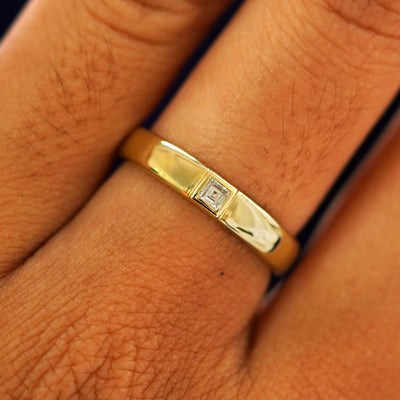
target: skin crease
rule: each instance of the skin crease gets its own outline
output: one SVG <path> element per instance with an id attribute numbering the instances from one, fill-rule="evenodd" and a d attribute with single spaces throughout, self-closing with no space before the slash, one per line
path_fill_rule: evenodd
<path id="1" fill-rule="evenodd" d="M 253 252 L 171 190 L 128 162 L 99 186 L 117 146 L 127 131 L 150 112 L 175 74 L 226 4 L 213 1 L 118 0 L 66 1 L 34 0 L 0 47 L 0 106 L 2 122 L 0 140 L 0 236 L 2 240 L 0 294 L 0 399 L 12 399 L 344 399 L 397 399 L 399 390 L 399 224 L 400 140 L 397 134 L 359 180 L 339 214 L 288 281 L 271 307 L 254 317 L 269 281 L 269 271 Z M 294 235 L 304 224 L 341 168 L 400 86 L 400 3 L 391 1 L 335 0 L 291 1 L 247 1 L 156 123 L 154 130 L 199 158 L 266 208 Z"/>

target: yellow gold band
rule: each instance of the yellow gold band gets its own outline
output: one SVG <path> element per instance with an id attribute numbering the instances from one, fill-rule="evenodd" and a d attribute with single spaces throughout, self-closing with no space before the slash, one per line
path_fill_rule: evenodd
<path id="1" fill-rule="evenodd" d="M 143 128 L 137 128 L 125 141 L 120 151 L 121 156 L 138 164 L 155 174 L 159 178 L 213 216 L 226 226 L 254 249 L 266 260 L 273 271 L 278 274 L 284 273 L 294 262 L 299 252 L 299 245 L 296 240 L 285 231 L 268 213 L 249 198 L 187 153 Z"/>

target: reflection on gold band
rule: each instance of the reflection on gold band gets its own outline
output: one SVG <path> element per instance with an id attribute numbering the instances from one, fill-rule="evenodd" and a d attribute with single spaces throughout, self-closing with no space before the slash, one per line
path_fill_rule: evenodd
<path id="1" fill-rule="evenodd" d="M 146 129 L 138 128 L 127 138 L 121 149 L 121 156 L 134 162 L 151 171 L 159 178 L 213 216 L 226 226 L 259 253 L 275 273 L 282 274 L 294 263 L 299 251 L 299 245 L 268 213 L 249 198 L 186 152 L 164 140 Z"/>

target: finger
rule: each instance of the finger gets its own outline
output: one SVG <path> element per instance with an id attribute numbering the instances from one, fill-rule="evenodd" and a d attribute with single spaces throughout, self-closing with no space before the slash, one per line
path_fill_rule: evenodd
<path id="1" fill-rule="evenodd" d="M 312 213 L 341 169 L 389 102 L 400 85 L 400 41 L 396 27 L 399 23 L 398 10 L 390 8 L 392 2 L 366 2 L 358 0 L 348 2 L 319 0 L 308 2 L 255 0 L 245 4 L 240 14 L 171 104 L 154 128 L 159 134 L 193 154 L 234 183 L 267 209 L 292 233 L 296 233 Z"/>
<path id="2" fill-rule="evenodd" d="M 268 282 L 268 270 L 250 251 L 167 188 L 132 165 L 127 165 L 114 175 L 81 214 L 8 281 L 2 296 L 11 300 L 24 282 L 29 282 L 22 295 L 31 301 L 33 311 L 44 304 L 56 339 L 49 341 L 47 335 L 40 335 L 40 329 L 23 322 L 27 315 L 23 309 L 8 325 L 10 331 L 18 326 L 27 346 L 40 336 L 41 345 L 24 354 L 16 364 L 23 367 L 25 359 L 46 359 L 30 378 L 50 371 L 49 376 L 57 380 L 49 360 L 63 360 L 66 349 L 72 349 L 71 357 L 82 373 L 76 378 L 78 383 L 89 382 L 85 394 L 90 393 L 90 382 L 103 388 L 108 385 L 124 385 L 128 379 L 121 371 L 132 371 L 136 397 L 143 397 L 141 390 L 161 390 L 161 398 L 172 392 L 177 398 L 210 393 L 244 368 L 249 341 L 249 323 Z M 371 35 L 323 8 L 313 4 L 311 11 L 303 6 L 295 12 L 283 8 L 290 3 L 253 1 L 246 4 L 231 26 L 193 76 L 157 126 L 158 132 L 189 151 L 269 209 L 294 233 L 312 211 L 327 184 L 334 176 L 393 92 L 392 84 L 397 80 L 396 41 L 389 35 Z M 342 30 L 332 31 L 341 22 L 346 27 L 352 59 L 360 68 L 350 69 L 345 62 L 337 62 L 348 49 L 331 46 L 325 36 L 336 38 Z M 294 62 L 287 49 L 264 46 L 267 57 L 263 58 L 251 44 L 245 46 L 242 38 L 245 27 L 257 43 L 263 38 L 273 38 L 272 44 L 283 41 L 302 62 Z M 282 104 L 293 94 L 293 81 L 289 84 L 276 73 L 270 77 L 267 66 L 297 75 L 292 115 L 286 108 L 282 133 Z M 68 343 L 84 331 L 84 346 L 91 349 L 89 360 L 82 360 L 79 355 L 82 339 L 74 347 Z M 329 97 L 328 83 L 338 75 L 344 89 Z M 327 35 L 318 36 L 310 25 L 300 23 L 309 15 L 319 16 L 313 20 Z M 366 63 L 362 57 L 354 59 L 356 51 L 371 45 L 374 49 Z M 241 78 L 250 65 L 255 84 L 241 84 Z M 103 355 L 100 343 L 92 337 L 110 340 L 110 351 Z M 71 329 L 60 339 L 71 318 L 78 315 L 74 324 L 81 330 Z M 269 16 L 285 14 L 285 30 Z M 138 364 L 129 350 L 129 344 L 141 355 Z M 362 107 L 366 92 L 372 97 L 366 111 Z M 9 387 L 17 387 L 20 377 L 10 377 Z M 294 31 L 306 50 L 291 41 Z M 159 367 L 158 374 L 145 374 L 155 363 Z M 261 14 L 270 28 L 265 33 L 260 22 Z M 223 70 L 219 66 L 233 59 L 238 61 Z M 92 331 L 85 331 L 89 321 L 97 321 Z M 44 276 L 39 292 L 33 283 Z M 309 98 L 313 83 L 319 94 Z M 99 353 L 108 361 L 98 366 Z M 311 124 L 303 137 L 301 126 Z M 287 192 L 298 201 L 285 200 Z M 197 383 L 207 379 L 209 385 L 202 387 Z M 385 17 L 391 23 L 394 15 L 388 12 Z M 329 130 L 328 119 L 337 126 Z M 53 302 L 45 302 L 51 292 Z M 330 160 L 321 155 L 323 148 Z M 272 191 L 265 188 L 265 178 Z M 265 115 L 270 109 L 270 118 L 266 120 Z M 16 347 L 15 339 L 7 342 Z M 271 156 L 266 158 L 264 146 Z M 197 133 L 189 138 L 187 132 Z M 271 125 L 271 132 L 264 126 Z"/>
<path id="3" fill-rule="evenodd" d="M 78 209 L 103 177 L 109 167 L 112 154 L 124 134 L 146 116 L 155 105 L 189 53 L 195 48 L 200 39 L 227 1 L 135 1 L 67 1 L 33 0 L 2 44 L 0 66 L 0 116 L 2 122 L 0 140 L 0 240 L 2 244 L 0 259 L 0 274 L 22 260 L 59 227 Z"/>
<path id="4" fill-rule="evenodd" d="M 204 398 L 224 389 L 226 399 L 235 398 L 237 373 L 242 363 L 242 351 L 247 341 L 249 309 L 254 309 L 260 298 L 260 288 L 266 289 L 268 274 L 262 262 L 246 247 L 238 246 L 220 230 L 215 234 L 207 215 L 193 211 L 192 204 L 183 202 L 161 183 L 152 181 L 145 173 L 129 164 L 117 172 L 119 178 L 109 180 L 85 209 L 20 268 L 1 281 L 0 302 L 2 309 L 10 311 L 2 313 L 0 322 L 4 329 L 0 331 L 0 394 L 13 393 L 16 398 L 45 399 L 50 387 L 62 399 L 77 393 L 84 399 L 163 399 Z M 120 178 L 136 182 L 120 190 Z M 197 239 L 195 244 L 192 237 L 195 229 Z M 12 365 L 7 371 L 2 365 Z"/>
<path id="5" fill-rule="evenodd" d="M 398 201 L 400 193 L 400 137 L 398 133 L 387 146 L 380 159 L 364 172 L 362 180 L 353 188 L 351 196 L 329 230 L 288 282 L 272 309 L 262 322 L 254 351 L 253 378 L 262 382 L 263 392 L 290 393 L 289 397 L 334 399 L 341 398 L 370 400 L 383 399 L 397 399 L 400 388 L 400 349 L 398 334 L 400 327 L 399 311 L 400 297 L 399 248 L 400 228 L 400 206 Z"/>

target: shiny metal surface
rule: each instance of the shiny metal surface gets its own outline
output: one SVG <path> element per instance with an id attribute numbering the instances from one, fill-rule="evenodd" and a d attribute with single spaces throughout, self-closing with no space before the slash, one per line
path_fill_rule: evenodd
<path id="1" fill-rule="evenodd" d="M 204 177 L 207 173 L 207 169 L 198 161 L 178 148 L 165 141 L 162 141 L 155 146 L 147 162 L 147 167 L 160 178 L 166 182 L 182 194 L 189 195 Z"/>
<path id="2" fill-rule="evenodd" d="M 229 206 L 220 217 L 220 220 L 240 237 L 249 243 L 262 253 L 268 253 L 274 250 L 274 249 L 279 242 L 281 237 L 281 232 L 278 223 L 271 217 L 264 210 L 242 193 L 238 192 Z"/>
<path id="3" fill-rule="evenodd" d="M 274 272 L 280 274 L 286 271 L 294 262 L 299 252 L 299 245 L 267 212 L 248 197 L 186 152 L 175 146 L 163 140 L 151 132 L 142 128 L 139 128 L 130 135 L 121 148 L 121 156 L 137 163 L 154 174 L 222 223 L 260 254 Z"/>

